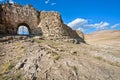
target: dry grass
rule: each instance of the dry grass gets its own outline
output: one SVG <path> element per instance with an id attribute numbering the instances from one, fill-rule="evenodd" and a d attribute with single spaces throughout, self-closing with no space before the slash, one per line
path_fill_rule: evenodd
<path id="1" fill-rule="evenodd" d="M 116 47 L 112 46 L 112 48 L 104 46 L 102 43 L 100 47 L 100 44 L 98 44 L 100 41 L 104 43 L 105 41 L 109 40 L 108 38 L 104 39 L 100 40 L 91 42 L 92 44 L 86 45 L 88 44 L 77 44 L 69 43 L 61 41 L 47 40 L 42 40 L 36 39 L 35 44 L 34 42 L 29 44 L 24 42 L 25 43 L 21 43 L 19 42 L 15 44 L 16 48 L 15 48 L 18 53 L 15 53 L 14 59 L 13 62 L 15 61 L 15 63 L 21 59 L 25 57 L 25 58 L 29 58 L 23 53 L 26 53 L 28 50 L 28 53 L 35 53 L 33 52 L 29 52 L 29 50 L 33 45 L 34 49 L 32 50 L 37 50 L 41 49 L 40 46 L 45 47 L 45 56 L 41 56 L 41 60 L 40 65 L 41 63 L 41 68 L 44 68 L 45 71 L 48 67 L 50 67 L 50 71 L 49 68 L 47 73 L 50 75 L 46 77 L 52 76 L 53 78 L 53 74 L 55 74 L 59 76 L 63 77 L 64 74 L 65 76 L 65 80 L 66 80 L 67 76 L 69 75 L 75 78 L 72 80 L 82 77 L 80 76 L 84 76 L 89 73 L 90 76 L 94 75 L 101 78 L 100 79 L 105 76 L 103 74 L 110 76 L 106 73 L 109 73 L 113 69 L 116 77 L 117 72 L 116 74 L 117 71 L 120 72 L 120 64 L 116 63 L 117 62 L 112 62 L 108 60 L 105 59 L 108 59 L 100 56 L 99 55 L 94 57 L 94 54 L 95 53 L 93 52 L 102 54 L 101 53 L 110 55 L 115 54 L 116 54 L 115 58 L 116 57 L 118 57 L 117 55 L 119 55 L 119 46 L 117 50 Z M 8 62 L 4 64 L 3 70 L 2 72 L 4 73 L 14 69 L 14 64 L 10 62 Z M 12 79 L 19 80 L 17 79 L 24 80 L 22 77 L 21 73 L 17 73 L 12 76 L 14 78 Z M 11 79 L 9 78 L 11 77 L 7 76 L 3 78 L 0 80 Z M 37 55 L 42 54 L 39 51 Z M 82 80 L 86 80 L 86 78 L 82 78 L 84 79 L 79 79 Z M 70 64 L 63 64 L 67 62 Z M 48 63 L 50 60 L 50 66 Z M 55 63 L 51 62 L 51 61 L 55 61 Z M 0 74 L 0 78 L 2 76 L 4 76 Z M 95 78 L 91 80 L 95 80 L 97 78 Z M 113 40 L 113 38 L 109 38 L 112 40 Z M 61 67 L 57 66 L 60 65 L 61 65 Z M 59 74 L 63 74 L 62 76 Z M 96 44 L 93 44 L 94 42 Z M 40 45 L 39 47 L 38 45 L 38 44 Z M 11 46 L 10 49 L 12 49 Z M 20 68 L 19 72 L 21 70 Z M 112 75 L 112 73 L 109 74 Z M 46 65 L 47 63 L 47 66 L 44 65 Z M 116 80 L 115 77 L 114 79 Z M 42 49 L 43 51 L 44 49 Z M 92 53 L 93 55 L 91 55 Z M 32 56 L 34 56 L 33 54 Z M 39 71 L 38 73 L 40 73 Z M 99 73 L 100 71 L 100 75 Z M 114 77 L 113 75 L 112 77 Z M 46 59 L 47 58 L 49 59 Z M 41 75 L 40 76 L 41 78 Z M 59 77 L 58 78 L 59 80 Z"/>
<path id="2" fill-rule="evenodd" d="M 61 56 L 60 54 L 55 52 L 51 50 L 50 52 L 51 56 L 52 59 L 55 60 L 59 60 Z"/>
<path id="3" fill-rule="evenodd" d="M 5 63 L 2 67 L 3 67 L 2 72 L 3 73 L 4 73 L 10 70 L 14 67 L 14 64 L 10 62 Z"/>

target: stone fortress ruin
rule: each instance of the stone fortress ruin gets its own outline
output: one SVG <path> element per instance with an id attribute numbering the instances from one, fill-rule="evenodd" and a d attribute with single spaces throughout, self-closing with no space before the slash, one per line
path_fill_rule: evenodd
<path id="1" fill-rule="evenodd" d="M 5 4 L 0 4 L 0 34 L 3 35 L 3 34 L 6 35 L 18 35 L 18 30 L 20 26 L 26 26 L 29 32 L 29 35 L 41 35 L 47 38 L 58 39 L 76 39 L 76 40 L 84 42 L 84 37 L 83 33 L 79 31 L 73 30 L 69 27 L 63 23 L 61 16 L 58 12 L 50 11 L 51 12 L 42 11 L 38 11 L 30 5 L 27 5 L 25 6 L 14 3 L 12 5 L 11 3 L 7 3 Z"/>

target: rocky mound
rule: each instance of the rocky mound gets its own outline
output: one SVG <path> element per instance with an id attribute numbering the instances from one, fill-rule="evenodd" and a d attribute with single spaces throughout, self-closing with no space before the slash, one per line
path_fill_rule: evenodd
<path id="1" fill-rule="evenodd" d="M 120 50 L 120 47 L 116 48 L 112 47 L 113 48 L 109 47 L 103 48 L 105 47 L 99 47 L 99 45 L 96 46 L 83 44 L 75 44 L 64 42 L 49 40 L 45 40 L 33 38 L 29 38 L 31 39 L 26 39 L 15 41 L 8 42 L 4 42 L 0 43 L 0 80 L 119 80 L 120 78 L 119 73 L 120 75 L 120 58 L 119 54 Z"/>

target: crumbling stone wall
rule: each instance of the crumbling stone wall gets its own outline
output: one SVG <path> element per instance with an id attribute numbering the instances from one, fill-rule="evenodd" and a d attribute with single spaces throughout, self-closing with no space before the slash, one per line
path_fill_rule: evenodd
<path id="1" fill-rule="evenodd" d="M 83 32 L 79 30 L 75 30 L 75 32 L 79 35 L 77 36 L 81 37 L 84 41 L 85 37 Z"/>
<path id="2" fill-rule="evenodd" d="M 38 18 L 39 14 L 32 6 L 28 5 L 23 7 L 23 6 L 15 4 L 5 4 L 4 6 L 3 4 L 2 19 L 2 20 L 6 27 L 6 33 L 11 34 L 17 34 L 18 25 L 22 24 L 26 24 L 30 26 L 26 26 L 30 28 L 30 30 L 31 34 L 35 34 L 36 31 L 35 30 L 37 27 L 39 21 Z"/>
<path id="3" fill-rule="evenodd" d="M 63 38 L 67 36 L 68 38 L 69 36 L 69 35 L 64 26 L 63 22 L 59 13 L 51 11 L 52 12 L 41 11 L 40 14 L 40 22 L 38 26 L 39 27 L 42 29 L 43 35 L 50 38 L 50 37 L 55 38 Z"/>
<path id="4" fill-rule="evenodd" d="M 58 12 L 50 11 L 51 12 L 42 11 L 40 12 L 35 9 L 31 6 L 29 5 L 25 6 L 14 4 L 5 4 L 0 6 L 2 6 L 2 9 L 0 8 L 1 11 L 0 12 L 1 13 L 0 16 L 2 16 L 1 19 L 2 23 L 2 27 L 4 27 L 4 28 L 3 32 L 7 34 L 12 34 L 16 35 L 18 30 L 18 28 L 20 25 L 24 25 L 24 26 L 28 27 L 30 34 L 34 35 L 38 35 L 42 34 L 43 36 L 47 38 L 58 39 L 79 39 L 79 40 L 81 39 L 79 35 L 73 30 L 69 27 L 63 23 L 61 16 Z"/>
<path id="5" fill-rule="evenodd" d="M 2 5 L 0 5 L 0 25 L 2 22 Z"/>
<path id="6" fill-rule="evenodd" d="M 39 27 L 42 29 L 43 35 L 49 38 L 66 39 L 75 38 L 76 39 L 80 38 L 78 34 L 77 35 L 76 31 L 74 31 L 69 27 L 63 23 L 61 16 L 58 12 L 50 11 L 52 12 L 41 11 L 40 14 L 40 22 L 38 26 Z"/>
<path id="7" fill-rule="evenodd" d="M 2 10 L 2 5 L 0 5 L 0 34 L 3 34 L 5 32 L 5 28 L 4 24 L 1 23 L 3 23 L 2 20 L 2 14 L 3 8 Z"/>

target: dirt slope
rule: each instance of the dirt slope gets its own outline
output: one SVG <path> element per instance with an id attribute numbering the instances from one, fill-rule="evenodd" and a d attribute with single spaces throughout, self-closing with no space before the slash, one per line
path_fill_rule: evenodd
<path id="1" fill-rule="evenodd" d="M 109 45 L 105 44 L 99 44 L 102 43 L 97 41 L 99 40 L 93 40 L 89 38 L 90 39 L 86 38 L 87 42 L 91 40 L 92 41 L 88 43 L 90 45 L 81 43 L 82 44 L 75 44 L 64 41 L 59 41 L 49 40 L 38 38 L 32 37 L 34 38 L 27 38 L 23 40 L 15 40 L 3 42 L 0 43 L 0 80 L 119 80 L 120 78 L 120 53 L 120 47 L 118 46 Z"/>

